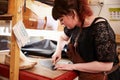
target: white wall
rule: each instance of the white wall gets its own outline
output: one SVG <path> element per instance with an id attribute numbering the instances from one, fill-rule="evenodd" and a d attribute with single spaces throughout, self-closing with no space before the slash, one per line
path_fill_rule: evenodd
<path id="1" fill-rule="evenodd" d="M 104 17 L 110 22 L 111 26 L 115 32 L 116 34 L 120 34 L 120 20 L 118 21 L 110 21 L 109 18 L 110 20 L 109 15 L 109 8 L 120 8 L 120 0 L 101 0 L 99 1 L 103 1 L 104 4 L 103 5 L 102 10 L 101 7 L 98 3 L 94 4 L 96 3 L 92 4 L 91 3 L 91 7 L 96 16 L 100 16 Z M 101 9 L 101 13 L 100 10 L 100 8 Z M 96 0 L 94 0 L 92 0 L 94 1 Z M 97 0 L 98 1 L 100 0 Z M 99 13 L 100 12 L 100 15 Z"/>

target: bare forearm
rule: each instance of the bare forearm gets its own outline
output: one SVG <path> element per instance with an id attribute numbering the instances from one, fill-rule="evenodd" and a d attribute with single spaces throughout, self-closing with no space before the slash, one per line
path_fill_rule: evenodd
<path id="1" fill-rule="evenodd" d="M 65 44 L 65 42 L 64 41 L 60 39 L 57 44 L 56 50 L 57 52 L 61 52 L 61 51 L 63 48 Z"/>
<path id="2" fill-rule="evenodd" d="M 67 38 L 63 33 L 62 37 L 61 35 L 57 44 L 56 50 L 57 54 L 59 52 L 60 53 L 64 46 L 67 42 L 68 39 Z"/>
<path id="3" fill-rule="evenodd" d="M 74 71 L 75 70 L 86 72 L 97 73 L 97 72 L 108 71 L 112 68 L 113 63 L 111 62 L 102 63 L 104 62 L 93 61 L 95 62 L 83 63 L 73 64 Z"/>
<path id="4" fill-rule="evenodd" d="M 61 35 L 57 44 L 57 47 L 55 52 L 52 56 L 52 62 L 55 66 L 56 62 L 58 62 L 61 58 L 61 52 L 68 39 L 68 38 L 63 32 L 63 35 Z"/>

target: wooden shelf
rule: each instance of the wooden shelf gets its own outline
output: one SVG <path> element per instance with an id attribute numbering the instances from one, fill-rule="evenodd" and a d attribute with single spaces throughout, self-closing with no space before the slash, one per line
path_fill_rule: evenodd
<path id="1" fill-rule="evenodd" d="M 12 20 L 12 15 L 10 14 L 3 14 L 5 15 L 0 15 L 0 20 Z"/>

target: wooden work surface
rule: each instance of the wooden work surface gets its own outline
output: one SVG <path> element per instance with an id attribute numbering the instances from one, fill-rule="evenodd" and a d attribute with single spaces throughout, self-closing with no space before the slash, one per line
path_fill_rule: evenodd
<path id="1" fill-rule="evenodd" d="M 40 64 L 40 61 L 42 61 L 46 59 L 39 59 L 37 65 L 33 68 L 25 71 L 31 72 L 39 75 L 45 76 L 45 77 L 52 78 L 52 79 L 65 73 L 65 72 L 67 72 L 67 71 L 58 71 L 58 70 L 52 70 L 44 66 L 45 66 Z M 47 59 L 46 60 L 47 60 Z"/>
<path id="2" fill-rule="evenodd" d="M 43 65 L 42 66 L 40 62 L 45 60 L 49 60 L 51 58 L 41 58 L 43 59 L 37 58 L 38 59 L 35 58 L 31 58 L 37 61 L 38 62 L 36 66 L 35 64 L 35 67 L 31 69 L 25 70 L 20 70 L 19 79 L 20 80 L 73 80 L 76 76 L 77 78 L 77 73 L 73 71 L 64 71 L 56 70 L 52 70 L 48 68 Z M 9 67 L 3 64 L 0 64 L 0 75 L 6 77 L 7 77 L 9 78 L 9 74 L 8 76 L 9 72 Z"/>

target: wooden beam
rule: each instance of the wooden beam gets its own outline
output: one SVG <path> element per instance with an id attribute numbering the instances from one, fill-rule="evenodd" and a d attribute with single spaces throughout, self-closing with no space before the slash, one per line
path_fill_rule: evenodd
<path id="1" fill-rule="evenodd" d="M 9 72 L 10 76 L 10 80 L 19 80 L 19 64 L 20 50 L 17 44 L 15 35 L 14 34 L 12 30 L 11 36 L 11 40 L 10 53 L 11 56 L 10 61 L 10 74 Z M 12 19 L 12 27 L 20 20 L 22 19 L 22 9 L 21 9 L 23 5 L 23 0 L 9 0 L 8 7 L 8 14 L 11 14 L 13 16 Z"/>

